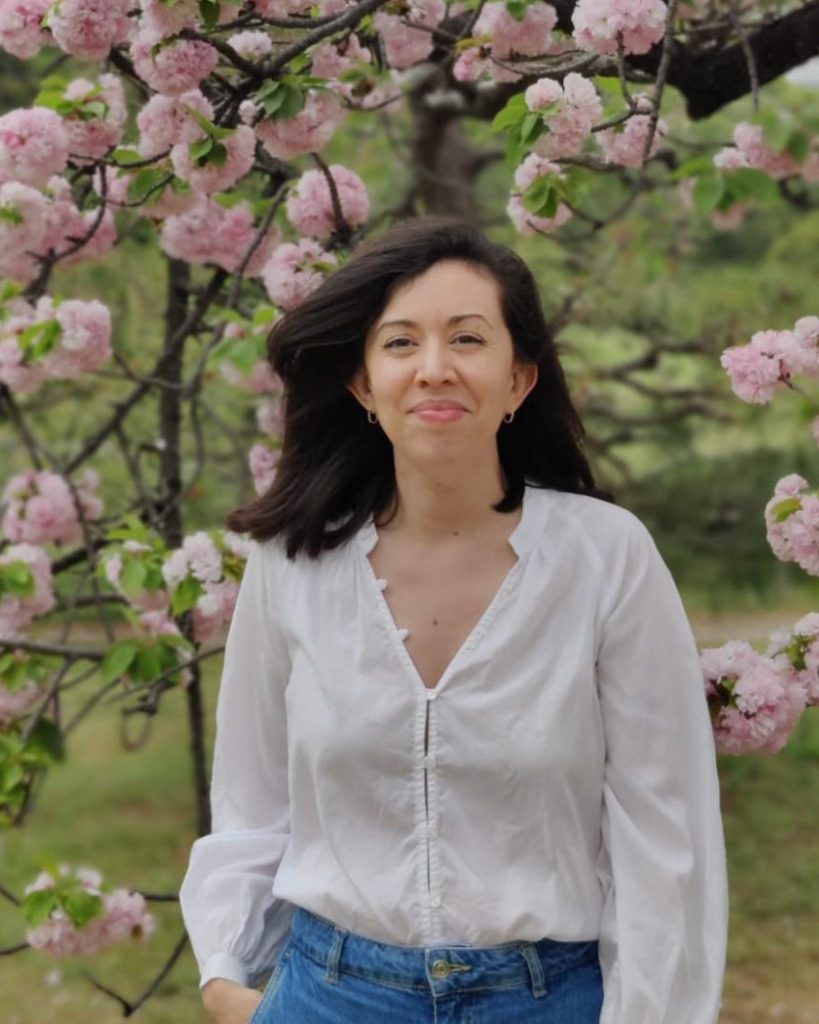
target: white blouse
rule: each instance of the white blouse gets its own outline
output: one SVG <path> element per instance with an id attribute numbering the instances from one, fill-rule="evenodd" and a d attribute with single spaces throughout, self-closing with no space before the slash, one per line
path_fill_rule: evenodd
<path id="1" fill-rule="evenodd" d="M 426 689 L 404 645 L 406 634 L 395 622 L 367 555 L 379 539 L 372 518 L 346 543 L 315 560 L 286 558 L 280 538 L 252 544 L 228 636 L 219 696 L 211 794 L 214 831 L 194 842 L 180 893 L 181 908 L 204 984 L 214 976 L 257 985 L 270 973 L 287 937 L 295 904 L 369 938 L 404 945 L 492 945 L 520 939 L 599 940 L 605 994 L 600 1024 L 714 1024 L 719 1011 L 727 942 L 728 896 L 715 750 L 696 643 L 672 577 L 643 522 L 622 507 L 592 497 L 527 486 L 521 518 L 509 541 L 519 559 L 434 689 Z"/>

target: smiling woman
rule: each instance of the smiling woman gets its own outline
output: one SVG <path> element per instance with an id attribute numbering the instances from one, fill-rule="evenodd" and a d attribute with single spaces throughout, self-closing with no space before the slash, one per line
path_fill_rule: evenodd
<path id="1" fill-rule="evenodd" d="M 286 384 L 286 417 L 282 456 L 271 490 L 227 521 L 254 537 L 228 637 L 219 696 L 211 794 L 214 832 L 195 841 L 179 899 L 200 969 L 203 1000 L 217 1024 L 433 1024 L 444 1019 L 455 1024 L 716 1024 L 727 934 L 727 886 L 713 739 L 696 644 L 673 580 L 644 524 L 595 485 L 580 445 L 582 434 L 530 272 L 518 256 L 462 222 L 435 218 L 400 225 L 367 245 L 273 328 L 269 359 Z M 267 979 L 263 997 L 250 986 Z"/>

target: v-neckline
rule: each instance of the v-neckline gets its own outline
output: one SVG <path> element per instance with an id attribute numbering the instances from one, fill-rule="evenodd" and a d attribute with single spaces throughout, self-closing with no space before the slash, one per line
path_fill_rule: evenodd
<path id="1" fill-rule="evenodd" d="M 440 693 L 466 654 L 474 645 L 491 622 L 512 584 L 521 570 L 524 555 L 531 539 L 530 518 L 533 511 L 532 489 L 527 485 L 524 489 L 521 510 L 521 518 L 507 540 L 516 555 L 516 560 L 504 577 L 489 603 L 444 669 L 434 686 L 427 686 L 405 646 L 408 630 L 399 628 L 383 592 L 387 585 L 387 580 L 378 577 L 368 555 L 380 540 L 372 513 L 357 535 L 368 584 L 392 644 L 415 686 L 419 686 L 426 699 L 430 699 L 430 695 Z"/>

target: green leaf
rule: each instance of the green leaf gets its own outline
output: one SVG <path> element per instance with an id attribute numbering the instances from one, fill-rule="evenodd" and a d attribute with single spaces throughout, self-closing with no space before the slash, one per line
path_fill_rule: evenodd
<path id="1" fill-rule="evenodd" d="M 777 184 L 764 172 L 754 168 L 738 168 L 724 172 L 726 187 L 734 200 L 739 201 L 750 199 L 763 202 L 778 200 L 779 194 Z"/>
<path id="2" fill-rule="evenodd" d="M 213 0 L 199 0 L 199 12 L 205 29 L 209 31 L 214 28 L 218 21 L 219 13 L 219 4 Z"/>
<path id="3" fill-rule="evenodd" d="M 492 132 L 498 132 L 522 121 L 528 112 L 523 93 L 518 93 L 511 97 L 504 107 L 495 116 L 490 127 Z"/>
<path id="4" fill-rule="evenodd" d="M 716 209 L 725 192 L 725 181 L 722 174 L 716 173 L 704 174 L 697 179 L 693 192 L 693 196 L 695 207 L 701 214 L 707 214 Z"/>
<path id="5" fill-rule="evenodd" d="M 207 156 L 206 162 L 214 164 L 217 166 L 223 166 L 227 160 L 228 154 L 227 148 L 219 142 L 214 142 L 212 147 Z"/>
<path id="6" fill-rule="evenodd" d="M 774 508 L 774 518 L 777 523 L 782 522 L 794 513 L 801 509 L 801 499 L 795 496 L 785 499 L 777 504 Z"/>
<path id="7" fill-rule="evenodd" d="M 174 592 L 171 602 L 171 611 L 174 616 L 178 616 L 191 609 L 196 603 L 203 592 L 203 588 L 201 583 L 193 577 L 188 576 L 179 583 Z"/>
<path id="8" fill-rule="evenodd" d="M 713 174 L 715 170 L 715 166 L 713 162 L 713 158 L 709 156 L 699 156 L 686 161 L 682 164 L 670 175 L 670 179 L 675 182 L 703 175 Z"/>
<path id="9" fill-rule="evenodd" d="M 106 654 L 101 664 L 100 672 L 103 682 L 109 683 L 122 676 L 129 668 L 141 649 L 138 645 L 127 641 L 123 641 L 113 646 Z"/>
<path id="10" fill-rule="evenodd" d="M 65 756 L 65 747 L 62 734 L 56 723 L 50 719 L 42 718 L 37 723 L 28 738 L 28 746 L 38 753 L 53 761 L 63 761 Z"/>
<path id="11" fill-rule="evenodd" d="M 158 649 L 152 646 L 144 648 L 138 652 L 131 669 L 131 675 L 140 682 L 146 683 L 151 681 L 162 673 L 162 660 Z"/>
<path id="12" fill-rule="evenodd" d="M 160 185 L 167 177 L 166 171 L 158 167 L 149 167 L 138 170 L 129 183 L 127 193 L 128 201 L 132 203 L 156 202 L 164 190 Z"/>
<path id="13" fill-rule="evenodd" d="M 58 906 L 57 896 L 53 888 L 32 891 L 25 895 L 21 903 L 21 910 L 28 925 L 32 928 L 38 927 L 44 923 Z"/>
<path id="14" fill-rule="evenodd" d="M 214 146 L 214 139 L 209 135 L 205 138 L 197 141 L 189 145 L 189 154 L 197 167 L 202 167 L 207 161 L 208 155 Z"/>
<path id="15" fill-rule="evenodd" d="M 103 915 L 103 902 L 100 896 L 80 889 L 67 893 L 62 902 L 63 908 L 76 927 L 81 928 L 95 917 Z"/>
<path id="16" fill-rule="evenodd" d="M 128 559 L 125 563 L 121 572 L 119 581 L 122 588 L 127 594 L 133 596 L 139 593 L 143 589 L 147 573 L 147 568 L 142 559 L 138 557 Z"/>

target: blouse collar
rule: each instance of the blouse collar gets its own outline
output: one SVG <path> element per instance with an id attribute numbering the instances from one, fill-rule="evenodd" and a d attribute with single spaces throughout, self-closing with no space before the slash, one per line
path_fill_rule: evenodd
<path id="1" fill-rule="evenodd" d="M 523 493 L 521 519 L 509 538 L 509 543 L 519 558 L 533 547 L 543 528 L 545 520 L 544 515 L 538 515 L 537 511 L 543 500 L 543 488 L 535 487 L 527 483 Z M 378 533 L 374 523 L 374 517 L 371 513 L 356 535 L 358 541 L 366 555 L 374 548 L 378 540 Z"/>

